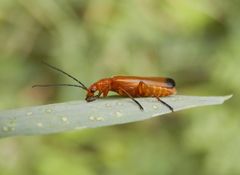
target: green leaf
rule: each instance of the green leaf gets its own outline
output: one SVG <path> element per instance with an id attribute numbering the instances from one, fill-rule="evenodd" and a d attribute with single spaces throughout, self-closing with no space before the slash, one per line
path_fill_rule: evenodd
<path id="1" fill-rule="evenodd" d="M 88 103 L 82 100 L 78 101 L 55 104 L 44 105 L 42 106 L 30 107 L 5 111 L 0 112 L 0 137 L 23 135 L 37 135 L 54 133 L 73 130 L 77 130 L 87 128 L 92 128 L 112 125 L 133 122 L 147 119 L 172 112 L 166 106 L 159 102 L 154 98 L 138 98 L 137 100 L 141 103 L 144 108 L 143 112 L 139 108 L 131 99 L 127 98 L 109 97 L 111 98 L 102 98 L 90 103 Z M 173 107 L 175 111 L 200 106 L 219 104 L 221 104 L 232 96 L 207 97 L 187 96 L 176 95 L 178 96 L 173 96 L 161 98 L 164 101 Z"/>

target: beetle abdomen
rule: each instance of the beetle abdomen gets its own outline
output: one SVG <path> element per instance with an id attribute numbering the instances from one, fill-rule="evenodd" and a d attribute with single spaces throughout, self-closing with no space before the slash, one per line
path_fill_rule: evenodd
<path id="1" fill-rule="evenodd" d="M 133 97 L 160 97 L 172 95 L 176 93 L 176 89 L 174 88 L 168 88 L 152 86 L 148 86 L 142 85 L 141 87 L 137 88 L 127 89 L 127 92 Z M 116 91 L 119 95 L 124 96 L 128 96 L 120 89 Z"/>
<path id="2" fill-rule="evenodd" d="M 142 86 L 137 89 L 139 90 L 136 90 L 135 96 L 144 97 L 154 97 L 152 96 L 159 97 L 172 95 L 176 93 L 176 89 L 174 88 L 168 88 L 156 86 L 148 86 L 144 84 Z"/>

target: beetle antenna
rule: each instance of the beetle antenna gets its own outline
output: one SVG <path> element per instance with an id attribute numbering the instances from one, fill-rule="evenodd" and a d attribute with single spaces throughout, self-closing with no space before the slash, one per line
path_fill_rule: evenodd
<path id="1" fill-rule="evenodd" d="M 33 85 L 32 88 L 39 87 L 50 87 L 61 86 L 65 86 L 76 87 L 84 89 L 83 87 L 79 85 L 67 84 L 35 84 L 37 85 Z"/>
<path id="2" fill-rule="evenodd" d="M 76 78 L 74 77 L 62 70 L 47 63 L 43 61 L 42 62 L 42 63 L 52 69 L 62 73 L 74 80 L 79 83 L 82 87 L 81 86 L 82 89 L 87 90 L 88 88 L 80 81 Z"/>

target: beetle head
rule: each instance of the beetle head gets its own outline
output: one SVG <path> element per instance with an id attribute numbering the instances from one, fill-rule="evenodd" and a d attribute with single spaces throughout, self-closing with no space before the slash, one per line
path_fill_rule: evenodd
<path id="1" fill-rule="evenodd" d="M 90 102 L 95 100 L 99 97 L 96 95 L 95 96 L 95 92 L 97 91 L 97 86 L 94 84 L 88 88 L 87 93 L 85 100 L 88 102 Z"/>

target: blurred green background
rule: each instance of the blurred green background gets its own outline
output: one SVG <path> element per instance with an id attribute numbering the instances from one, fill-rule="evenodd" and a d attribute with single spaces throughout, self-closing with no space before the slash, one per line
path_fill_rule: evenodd
<path id="1" fill-rule="evenodd" d="M 35 137 L 21 137 L 9 138 L 0 140 L 0 175 L 50 175 L 54 174 L 111 175 L 171 175 L 175 174 L 182 175 L 202 174 L 209 175 L 235 175 L 240 174 L 240 145 L 239 90 L 240 82 L 239 78 L 240 70 L 240 0 L 204 0 L 200 1 L 182 0 L 104 0 L 100 1 L 94 0 L 85 1 L 81 0 L 0 0 L 0 110 L 36 105 L 83 99 L 85 92 L 74 88 L 31 89 L 32 85 L 38 83 L 66 83 L 72 81 L 60 74 L 48 69 L 39 62 L 43 60 L 63 69 L 89 85 L 98 79 L 115 75 L 166 76 L 174 78 L 177 83 L 178 93 L 188 95 L 223 95 L 234 94 L 233 98 L 220 106 L 205 107 L 178 112 L 149 120 L 135 123 L 95 129 L 88 129 L 83 131 Z"/>

